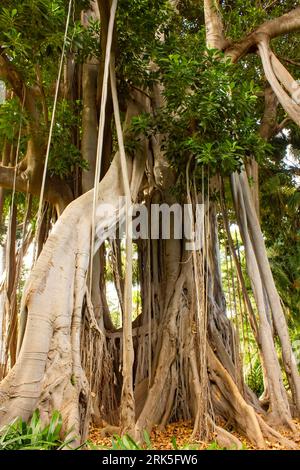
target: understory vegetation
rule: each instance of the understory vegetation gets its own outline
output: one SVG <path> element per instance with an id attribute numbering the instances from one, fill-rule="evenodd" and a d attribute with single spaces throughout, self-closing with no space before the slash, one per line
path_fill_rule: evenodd
<path id="1" fill-rule="evenodd" d="M 68 447 L 71 441 L 66 438 L 62 442 L 61 438 L 62 422 L 62 416 L 57 412 L 53 413 L 48 425 L 44 426 L 41 421 L 38 411 L 36 409 L 29 423 L 24 422 L 20 418 L 15 420 L 0 430 L 0 450 L 61 450 Z"/>

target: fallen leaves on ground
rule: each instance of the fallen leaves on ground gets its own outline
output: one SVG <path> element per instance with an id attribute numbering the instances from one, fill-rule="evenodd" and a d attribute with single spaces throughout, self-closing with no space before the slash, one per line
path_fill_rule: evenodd
<path id="1" fill-rule="evenodd" d="M 150 437 L 153 450 L 165 450 L 184 449 L 197 450 L 214 449 L 214 444 L 200 441 L 192 438 L 193 430 L 192 422 L 188 421 L 182 421 L 169 424 L 163 430 L 159 426 L 155 426 L 152 431 Z M 103 431 L 99 428 L 92 426 L 90 430 L 89 439 L 94 447 L 95 446 L 99 449 L 112 449 L 112 440 L 113 436 L 103 436 Z M 299 444 L 299 451 L 300 449 L 300 422 L 295 420 L 294 423 L 297 430 L 296 433 L 285 429 L 281 430 L 281 435 Z M 242 442 L 245 449 L 250 450 L 256 450 L 256 447 L 244 437 L 233 431 L 231 432 Z M 281 444 L 274 442 L 266 441 L 268 450 L 284 450 L 284 448 Z"/>

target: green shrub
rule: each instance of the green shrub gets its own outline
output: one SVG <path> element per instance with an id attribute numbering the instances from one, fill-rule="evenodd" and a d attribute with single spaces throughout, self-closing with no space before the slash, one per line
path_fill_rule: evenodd
<path id="1" fill-rule="evenodd" d="M 66 447 L 71 443 L 73 439 L 67 439 L 67 435 L 65 435 L 63 440 L 61 440 L 62 425 L 62 419 L 61 415 L 58 411 L 54 411 L 49 424 L 45 427 L 41 420 L 39 411 L 36 410 L 28 424 L 19 418 L 16 419 L 11 423 L 7 425 L 0 430 L 0 450 L 60 450 Z"/>
<path id="2" fill-rule="evenodd" d="M 263 373 L 261 364 L 258 358 L 255 358 L 255 360 L 251 368 L 249 365 L 249 370 L 247 374 L 246 375 L 246 381 L 247 385 L 251 388 L 256 395 L 259 396 L 263 393 L 264 390 Z"/>

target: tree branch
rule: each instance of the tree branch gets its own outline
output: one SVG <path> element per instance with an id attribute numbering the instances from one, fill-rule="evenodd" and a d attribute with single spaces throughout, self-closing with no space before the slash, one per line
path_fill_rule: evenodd
<path id="1" fill-rule="evenodd" d="M 44 193 L 45 199 L 57 208 L 58 214 L 61 214 L 65 208 L 73 199 L 73 195 L 69 186 L 59 178 L 54 176 L 55 177 L 48 177 L 46 181 L 45 194 Z M 26 193 L 28 191 L 33 195 L 39 197 L 41 184 L 32 184 L 29 180 L 29 186 L 28 181 L 19 174 L 17 174 L 15 184 L 16 191 Z M 8 189 L 12 189 L 14 184 L 15 168 L 11 167 L 0 166 L 0 187 Z"/>
<path id="2" fill-rule="evenodd" d="M 283 108 L 296 124 L 300 126 L 300 107 L 296 103 L 286 92 L 279 82 L 281 82 L 290 93 L 292 90 L 292 83 L 293 79 L 290 75 L 274 55 L 269 47 L 268 41 L 266 39 L 259 42 L 258 47 L 266 77 L 278 99 Z"/>
<path id="3" fill-rule="evenodd" d="M 300 67 L 300 62 L 292 59 L 281 57 L 283 56 L 277 56 L 279 59 L 287 63 L 295 66 Z"/>
<path id="4" fill-rule="evenodd" d="M 292 120 L 291 118 L 287 117 L 288 118 L 284 118 L 281 123 L 278 124 L 276 129 L 276 133 L 278 133 L 282 131 L 287 125 L 287 124 L 291 122 Z"/>
<path id="5" fill-rule="evenodd" d="M 225 48 L 225 55 L 231 58 L 233 63 L 251 50 L 258 50 L 261 58 L 266 77 L 272 88 L 278 100 L 291 119 L 300 127 L 300 87 L 294 79 L 277 58 L 272 51 L 269 44 L 271 39 L 281 35 L 295 31 L 300 30 L 300 6 L 277 18 L 265 22 L 242 40 Z M 222 50 L 222 42 L 227 41 L 224 37 L 222 20 L 218 8 L 217 0 L 204 0 L 205 19 L 207 34 L 207 46 Z M 277 108 L 274 101 L 272 110 L 273 116 L 264 116 L 260 132 L 263 136 L 275 132 L 277 125 L 273 126 L 271 122 L 274 117 L 273 111 Z M 266 102 L 266 105 L 271 104 Z"/>
<path id="6" fill-rule="evenodd" d="M 263 39 L 269 40 L 281 35 L 296 31 L 300 29 L 300 7 L 298 7 L 293 10 L 277 18 L 265 22 L 243 39 L 233 44 L 226 49 L 226 55 L 232 58 L 234 63 L 252 49 L 257 50 L 256 45 Z"/>

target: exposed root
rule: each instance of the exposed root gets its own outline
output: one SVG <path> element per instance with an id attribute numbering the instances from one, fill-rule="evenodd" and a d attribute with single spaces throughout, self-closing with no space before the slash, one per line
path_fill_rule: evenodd
<path id="1" fill-rule="evenodd" d="M 280 444 L 286 449 L 290 449 L 299 450 L 299 446 L 293 441 L 285 437 L 273 428 L 267 424 L 261 416 L 257 415 L 257 418 L 264 436 L 266 439 L 272 442 L 277 442 L 275 443 Z"/>
<path id="2" fill-rule="evenodd" d="M 216 434 L 215 438 L 219 446 L 230 450 L 241 450 L 243 447 L 242 443 L 238 438 L 221 427 L 216 425 L 210 417 L 208 419 L 210 425 L 212 429 Z"/>
<path id="3" fill-rule="evenodd" d="M 253 408 L 245 402 L 232 378 L 217 358 L 210 346 L 208 346 L 208 363 L 210 378 L 217 386 L 220 392 L 219 399 L 227 402 L 230 414 L 237 428 L 255 444 L 258 448 L 265 448 L 265 443 L 261 429 L 258 422 L 257 416 Z M 218 399 L 215 395 L 214 400 Z"/>

